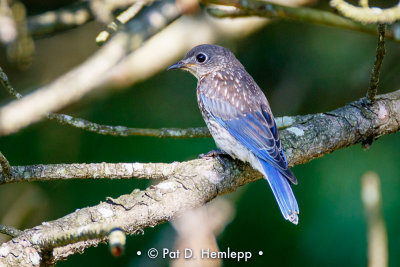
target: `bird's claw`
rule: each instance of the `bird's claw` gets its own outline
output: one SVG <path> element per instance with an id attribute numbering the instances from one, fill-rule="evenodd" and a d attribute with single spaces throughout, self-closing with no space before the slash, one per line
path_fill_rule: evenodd
<path id="1" fill-rule="evenodd" d="M 210 157 L 214 157 L 227 156 L 228 154 L 222 150 L 218 149 L 214 149 L 204 154 L 200 154 L 199 157 L 200 158 Z"/>
<path id="2" fill-rule="evenodd" d="M 218 149 L 214 149 L 205 154 L 201 154 L 200 153 L 199 158 L 204 158 L 209 157 L 216 158 L 222 167 L 224 172 L 226 170 L 228 166 L 227 165 L 223 158 L 224 157 L 230 157 L 227 153 L 222 150 Z"/>

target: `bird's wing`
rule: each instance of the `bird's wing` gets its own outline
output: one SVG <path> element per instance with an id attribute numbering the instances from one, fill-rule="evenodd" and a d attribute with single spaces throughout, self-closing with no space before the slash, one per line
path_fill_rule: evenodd
<path id="1" fill-rule="evenodd" d="M 258 103 L 250 103 L 252 108 L 247 107 L 242 109 L 240 105 L 235 106 L 235 102 L 233 98 L 229 99 L 219 94 L 203 94 L 199 93 L 200 99 L 206 109 L 215 120 L 226 129 L 241 143 L 248 148 L 259 158 L 269 163 L 278 169 L 280 173 L 292 182 L 297 184 L 297 180 L 288 167 L 287 162 L 282 149 L 276 124 L 272 114 L 269 108 L 268 102 L 263 94 Z"/>

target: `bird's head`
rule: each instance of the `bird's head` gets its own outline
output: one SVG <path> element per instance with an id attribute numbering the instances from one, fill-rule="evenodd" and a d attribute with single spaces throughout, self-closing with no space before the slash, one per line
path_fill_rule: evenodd
<path id="1" fill-rule="evenodd" d="M 183 59 L 176 63 L 170 66 L 167 70 L 177 69 L 181 69 L 189 72 L 199 79 L 205 75 L 228 67 L 232 64 L 238 63 L 238 62 L 234 55 L 230 51 L 225 48 L 221 46 L 215 45 L 203 44 L 205 45 L 200 45 L 193 48 L 187 53 Z"/>

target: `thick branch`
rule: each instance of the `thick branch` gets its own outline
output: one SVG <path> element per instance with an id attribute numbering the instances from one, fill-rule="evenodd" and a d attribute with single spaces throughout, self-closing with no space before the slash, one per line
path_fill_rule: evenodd
<path id="1" fill-rule="evenodd" d="M 143 191 L 135 190 L 130 194 L 124 195 L 116 199 L 107 198 L 107 201 L 93 207 L 84 208 L 52 222 L 48 222 L 29 230 L 25 230 L 23 234 L 4 244 L 0 248 L 0 264 L 24 266 L 37 266 L 41 264 L 53 264 L 77 252 L 82 252 L 85 248 L 99 244 L 103 239 L 99 238 L 83 241 L 57 248 L 44 257 L 45 251 L 41 247 L 33 244 L 40 244 L 40 240 L 45 240 L 61 231 L 70 231 L 96 223 L 116 225 L 128 234 L 133 234 L 145 227 L 157 225 L 175 217 L 187 209 L 201 206 L 219 195 L 234 191 L 240 186 L 261 178 L 261 174 L 252 169 L 249 165 L 236 161 L 225 159 L 225 169 L 217 159 L 211 158 L 205 158 L 178 163 L 149 165 L 137 163 L 137 167 L 141 166 L 150 168 L 142 173 L 148 178 L 157 177 L 168 179 Z M 320 157 L 335 150 L 345 147 L 386 134 L 397 132 L 400 128 L 400 90 L 393 93 L 379 96 L 373 104 L 365 106 L 365 99 L 351 103 L 331 112 L 312 115 L 308 121 L 290 127 L 280 132 L 290 166 L 307 162 L 314 158 Z M 135 172 L 129 169 L 124 172 L 123 176 L 136 176 Z M 24 174 L 19 174 L 22 179 Z"/>
<path id="2" fill-rule="evenodd" d="M 134 177 L 140 179 L 167 179 L 173 172 L 174 168 L 174 164 L 152 163 L 93 163 L 89 164 L 62 164 L 42 165 L 20 166 L 13 166 L 9 172 L 8 177 L 0 173 L 0 184 L 19 182 L 30 182 L 39 180 L 43 181 L 59 179 L 96 179 L 100 178 L 113 179 L 128 179 Z"/>

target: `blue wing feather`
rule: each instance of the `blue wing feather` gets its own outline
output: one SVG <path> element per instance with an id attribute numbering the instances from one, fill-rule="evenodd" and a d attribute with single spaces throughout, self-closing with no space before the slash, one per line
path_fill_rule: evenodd
<path id="1" fill-rule="evenodd" d="M 276 124 L 275 122 L 269 113 L 261 109 L 252 113 L 248 113 L 240 116 L 233 106 L 229 102 L 215 98 L 209 98 L 203 95 L 199 95 L 202 101 L 208 111 L 218 123 L 226 129 L 240 142 L 255 154 L 259 158 L 267 162 L 277 168 L 281 173 L 285 177 L 297 185 L 297 181 L 295 177 L 288 167 L 287 162 L 282 149 L 280 149 L 281 145 Z M 230 116 L 226 116 L 226 114 L 230 114 Z"/>
<path id="2" fill-rule="evenodd" d="M 296 224 L 298 223 L 298 216 L 299 210 L 298 205 L 288 180 L 296 182 L 295 177 L 289 169 L 280 143 L 277 127 L 272 117 L 268 112 L 260 111 L 239 115 L 230 103 L 221 99 L 209 98 L 200 94 L 200 98 L 210 115 L 237 140 L 256 155 L 264 171 L 267 180 L 277 201 L 284 218 Z M 229 113 L 225 112 L 232 111 Z"/>

